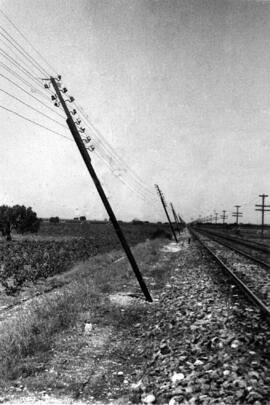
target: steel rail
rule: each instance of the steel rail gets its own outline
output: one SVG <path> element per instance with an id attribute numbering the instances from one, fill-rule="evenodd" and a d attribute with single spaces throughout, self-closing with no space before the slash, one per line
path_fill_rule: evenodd
<path id="1" fill-rule="evenodd" d="M 223 234 L 225 233 L 218 232 L 208 229 L 195 229 L 199 232 L 206 232 L 212 235 L 212 234 L 238 243 L 251 248 L 262 251 L 266 253 L 270 253 L 270 246 L 263 244 L 255 242 L 253 242 L 249 240 L 240 239 L 240 238 L 229 235 Z"/>
<path id="2" fill-rule="evenodd" d="M 246 284 L 241 281 L 231 270 L 199 237 L 197 232 L 189 228 L 189 232 L 190 232 L 192 236 L 196 238 L 206 250 L 230 277 L 238 287 L 244 294 L 249 301 L 259 308 L 262 314 L 269 323 L 270 323 L 270 308 L 265 305 L 249 288 Z"/>
<path id="3" fill-rule="evenodd" d="M 217 242 L 225 246 L 239 254 L 255 262 L 260 265 L 266 267 L 264 268 L 270 269 L 270 264 L 265 262 L 262 260 L 253 256 L 248 253 L 241 250 L 237 248 L 232 246 L 225 242 L 228 239 L 224 236 L 219 236 L 215 235 L 204 230 L 195 230 L 199 233 L 208 235 L 208 237 Z M 225 241 L 223 240 L 224 238 L 225 240 Z M 236 241 L 235 241 L 236 243 L 238 242 Z"/>

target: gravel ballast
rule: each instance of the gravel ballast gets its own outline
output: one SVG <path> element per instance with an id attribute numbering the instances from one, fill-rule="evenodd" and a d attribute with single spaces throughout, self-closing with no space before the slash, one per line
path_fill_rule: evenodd
<path id="1" fill-rule="evenodd" d="M 131 398 L 133 403 L 185 404 L 220 404 L 229 405 L 244 404 L 265 405 L 270 403 L 270 372 L 269 345 L 270 329 L 255 308 L 249 304 L 223 274 L 221 269 L 209 257 L 196 241 L 188 245 L 184 240 L 185 248 L 176 254 L 175 270 L 164 291 L 159 292 L 159 302 L 146 321 L 148 326 L 142 337 L 146 364 L 140 379 L 134 382 Z"/>

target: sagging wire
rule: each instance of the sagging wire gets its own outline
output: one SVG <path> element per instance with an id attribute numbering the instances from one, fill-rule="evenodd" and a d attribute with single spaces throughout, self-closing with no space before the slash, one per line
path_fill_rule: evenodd
<path id="1" fill-rule="evenodd" d="M 30 46 L 40 57 L 55 74 L 57 74 L 56 70 L 52 66 L 44 57 L 33 45 L 22 32 L 16 25 L 15 23 L 11 21 L 11 20 L 5 12 L 4 14 L 4 11 L 0 9 L 0 12 L 6 19 L 15 29 L 21 36 Z M 46 74 L 49 75 L 47 71 L 46 70 Z"/>
<path id="2" fill-rule="evenodd" d="M 58 121 L 52 118 L 46 114 L 45 114 L 29 104 L 25 102 L 19 98 L 4 90 L 0 88 L 0 91 L 5 94 L 19 102 L 36 112 L 41 115 L 50 120 L 54 122 L 58 125 L 64 127 L 66 130 L 66 126 Z"/>
<path id="3" fill-rule="evenodd" d="M 121 172 L 128 173 L 128 170 L 135 177 L 133 181 L 139 185 L 143 191 L 139 192 L 142 197 L 146 198 L 144 193 L 147 192 L 152 194 L 138 178 L 136 174 L 130 169 L 116 153 L 110 145 L 103 139 L 105 146 L 102 143 L 102 138 L 99 143 L 103 149 L 103 155 L 108 153 L 114 155 L 109 157 L 109 161 L 117 160 L 119 164 L 115 163 L 116 168 L 112 169 L 112 173 L 118 178 L 126 185 L 130 188 L 132 188 L 122 177 Z M 28 52 L 9 34 L 3 29 L 9 38 L 8 38 L 2 34 L 7 41 L 26 59 L 37 69 L 44 74 L 44 71 L 47 75 L 48 73 L 40 64 L 36 62 Z M 46 60 L 24 35 L 20 31 L 12 21 L 0 10 L 0 11 L 8 20 L 12 25 L 20 34 L 32 48 L 46 63 L 52 70 L 56 71 Z M 98 153 L 99 157 L 102 158 L 109 168 L 111 168 L 111 163 L 109 163 Z M 86 149 L 91 152 L 95 150 L 95 146 L 91 145 Z M 124 164 L 127 168 L 123 169 L 116 167 L 120 164 Z M 74 115 L 78 112 L 74 109 L 70 112 Z M 88 141 L 92 138 L 88 137 L 83 140 L 86 142 L 90 142 Z M 25 82 L 30 88 L 34 87 L 24 80 L 24 84 Z M 19 80 L 22 80 L 21 76 L 15 73 Z M 30 79 L 37 81 L 31 74 Z M 106 146 L 110 150 L 106 152 Z M 10 37 L 13 42 L 13 44 L 9 39 Z M 25 71 L 28 69 L 21 68 Z M 11 73 L 15 72 L 10 69 Z M 44 95 L 39 91 L 40 95 Z M 96 134 L 98 132 L 95 128 Z M 72 99 L 67 101 L 73 101 Z M 85 128 L 84 131 L 79 130 L 84 133 Z M 18 45 L 17 47 L 14 43 Z M 43 126 L 41 127 L 48 128 Z M 93 130 L 93 127 L 90 129 Z M 10 56 L 10 60 L 12 59 Z M 106 155 L 106 159 L 108 156 Z M 57 103 L 54 104 L 57 105 Z M 118 174 L 115 173 L 118 172 Z"/>
<path id="4" fill-rule="evenodd" d="M 15 111 L 8 108 L 4 106 L 0 105 L 0 109 L 1 108 L 23 119 L 27 121 L 32 123 L 33 124 L 49 131 L 61 137 L 70 140 L 68 141 L 73 141 L 72 139 L 67 136 L 64 135 L 47 127 L 42 124 L 39 123 L 29 118 L 24 116 L 25 115 L 20 114 Z"/>

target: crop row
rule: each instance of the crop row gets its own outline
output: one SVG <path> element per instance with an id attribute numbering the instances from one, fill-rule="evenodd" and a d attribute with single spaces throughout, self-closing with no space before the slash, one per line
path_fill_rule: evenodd
<path id="1" fill-rule="evenodd" d="M 112 250 L 121 248 L 119 241 L 111 225 L 97 224 L 85 224 L 82 226 L 79 224 L 60 224 L 56 226 L 46 224 L 37 236 L 25 235 L 21 240 L 19 236 L 15 236 L 11 242 L 7 242 L 2 238 L 0 242 L 0 282 L 5 288 L 8 293 L 17 292 L 26 280 L 32 281 L 66 271 L 70 268 L 77 262 L 86 260 L 94 255 Z M 128 224 L 123 225 L 125 235 L 130 245 L 134 245 L 154 235 L 157 228 L 152 224 L 146 224 L 142 226 L 136 226 Z"/>
<path id="2" fill-rule="evenodd" d="M 93 244 L 93 240 L 81 238 L 58 241 L 32 241 L 28 240 L 16 241 L 9 243 L 0 243 L 0 261 L 1 265 L 0 278 L 1 283 L 6 287 L 7 292 L 14 292 L 19 289 L 22 284 L 27 280 L 33 281 L 42 277 L 47 277 L 66 270 L 73 264 L 78 261 L 84 260 L 96 254 L 98 250 Z M 12 277 L 12 285 L 6 281 Z"/>

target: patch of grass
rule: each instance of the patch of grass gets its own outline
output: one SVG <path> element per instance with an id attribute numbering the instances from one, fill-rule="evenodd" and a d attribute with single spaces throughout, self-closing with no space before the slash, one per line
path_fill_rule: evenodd
<path id="1" fill-rule="evenodd" d="M 50 357 L 51 350 L 56 336 L 68 329 L 77 328 L 79 323 L 88 322 L 95 324 L 108 325 L 118 328 L 127 328 L 141 321 L 145 315 L 146 309 L 142 307 L 140 311 L 130 307 L 123 311 L 109 301 L 108 295 L 114 292 L 133 289 L 138 289 L 138 283 L 125 257 L 119 261 L 119 250 L 103 255 L 95 256 L 88 261 L 78 265 L 74 270 L 55 278 L 69 283 L 59 289 L 32 300 L 30 305 L 21 310 L 11 319 L 2 323 L 0 333 L 0 376 L 4 379 L 8 380 L 37 373 Z M 159 250 L 162 242 L 157 240 L 140 244 L 134 250 L 134 254 L 143 274 L 157 279 L 159 284 L 164 283 L 169 273 L 162 274 L 162 269 L 158 270 L 155 265 L 158 261 L 160 256 Z M 42 363 L 38 362 L 35 358 L 43 358 Z"/>
<path id="2" fill-rule="evenodd" d="M 0 356 L 0 373 L 2 377 L 9 379 L 15 379 L 21 374 L 21 363 L 22 359 L 29 357 L 41 352 L 49 352 L 50 350 L 54 335 L 58 332 L 74 324 L 77 315 L 80 309 L 80 303 L 72 300 L 72 295 L 65 294 L 57 295 L 50 299 L 45 297 L 41 300 L 35 300 L 27 310 L 21 311 L 19 316 L 15 316 L 13 320 L 5 322 L 3 329 L 0 334 L 0 345 L 1 349 Z M 81 297 L 85 294 L 80 295 Z"/>

